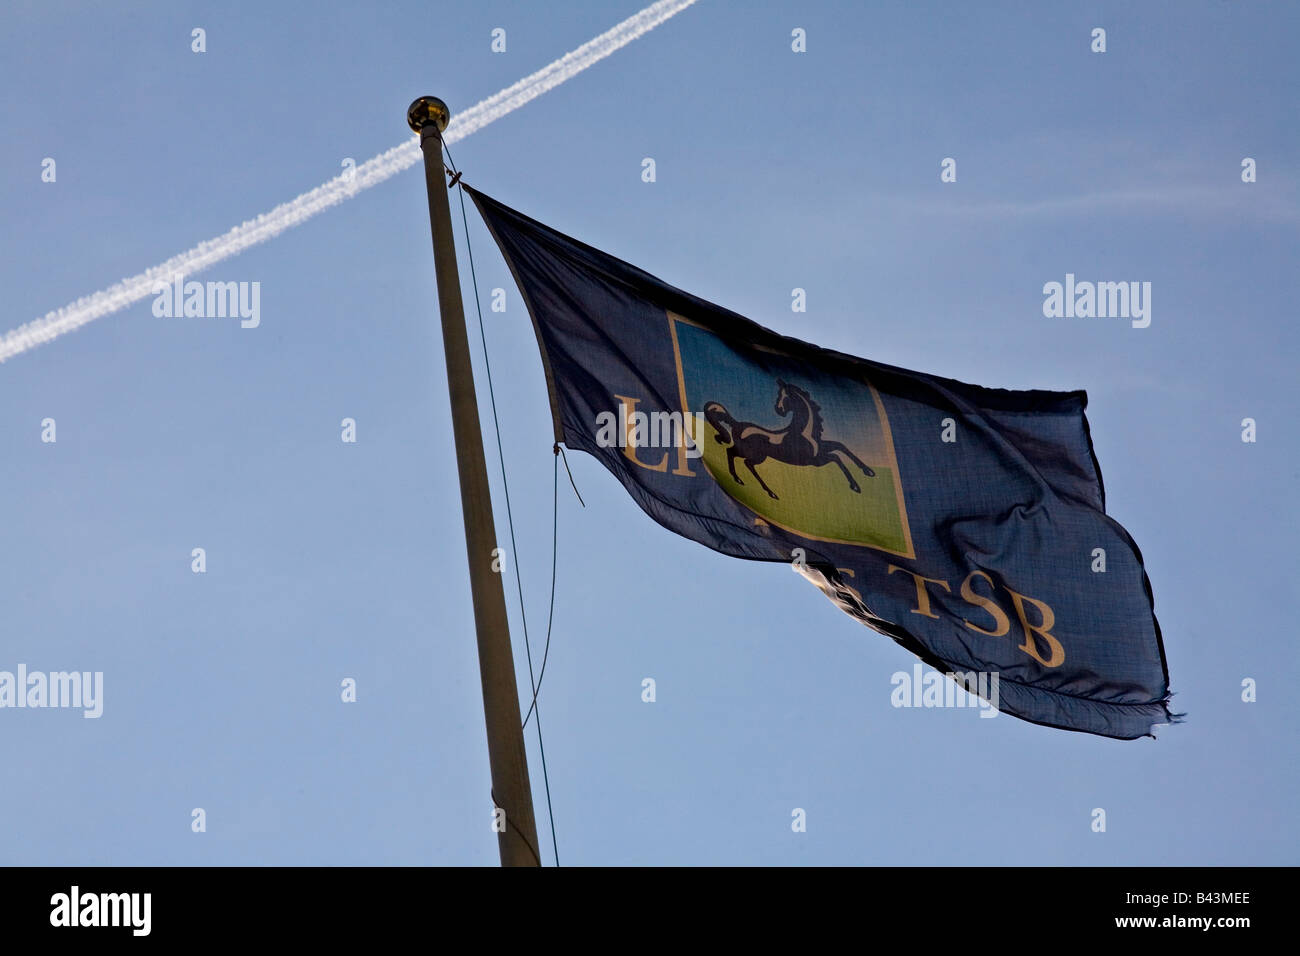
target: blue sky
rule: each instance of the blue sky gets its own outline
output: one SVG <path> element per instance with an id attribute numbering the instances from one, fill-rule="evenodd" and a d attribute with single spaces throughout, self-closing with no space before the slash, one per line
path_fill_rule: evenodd
<path id="1" fill-rule="evenodd" d="M 728 559 L 656 527 L 595 461 L 570 456 L 585 509 L 562 487 L 555 628 L 541 707 L 563 864 L 1296 864 L 1296 490 L 1300 469 L 1295 416 L 1299 139 L 1294 121 L 1300 12 L 1291 3 L 883 4 L 725 4 L 704 0 L 617 54 L 453 148 L 468 181 L 511 206 L 762 324 L 833 349 L 994 387 L 1083 389 L 1112 514 L 1132 532 L 1147 560 L 1182 725 L 1159 729 L 1160 740 L 1115 741 L 956 710 L 892 709 L 890 676 L 914 662 L 901 648 L 843 615 L 789 569 Z M 1 710 L 0 861 L 12 864 L 495 864 L 486 747 L 422 175 L 413 169 L 200 277 L 261 283 L 261 324 L 154 317 L 148 300 L 0 365 L 1 669 L 104 671 L 104 715 L 95 721 L 68 710 Z M 428 92 L 463 110 L 639 10 L 639 3 L 423 3 L 323 8 L 314 4 L 8 4 L 0 37 L 6 140 L 0 156 L 5 331 L 188 248 L 402 141 L 410 99 Z M 531 631 L 540 653 L 551 556 L 551 433 L 540 360 L 523 306 L 481 223 L 470 219 L 480 290 L 507 288 L 507 312 L 485 313 Z M 1043 317 L 1043 284 L 1078 278 L 1152 282 L 1152 324 Z M 545 819 L 536 738 L 529 737 L 539 823 Z M 510 581 L 516 660 L 524 674 L 523 635 Z M 1107 29 L 1107 53 L 1089 52 L 1092 28 Z M 957 183 L 939 182 L 942 158 L 957 159 Z M 1257 160 L 1258 182 L 1240 182 L 1242 157 Z M 357 420 L 358 442 L 340 442 L 342 418 Z M 192 548 L 206 548 L 207 573 L 190 572 Z M 190 52 L 192 28 L 207 30 L 207 53 Z M 790 311 L 792 288 L 807 289 L 807 313 Z M 340 702 L 342 678 L 357 680 L 357 703 Z M 1242 679 L 1258 681 L 1258 702 L 1241 702 Z M 807 53 L 790 51 L 793 28 L 807 30 Z M 42 158 L 57 160 L 57 182 L 41 182 Z M 657 702 L 641 702 L 642 678 L 657 680 Z M 657 182 L 641 182 L 642 158 L 656 159 Z M 1257 420 L 1258 441 L 1240 441 L 1244 417 Z M 807 810 L 807 833 L 791 832 L 794 807 Z M 57 420 L 57 443 L 40 441 L 44 418 Z M 190 832 L 193 808 L 206 810 L 207 832 Z M 506 29 L 507 52 L 490 52 L 495 27 Z M 1107 810 L 1106 833 L 1090 829 L 1095 807 Z"/>

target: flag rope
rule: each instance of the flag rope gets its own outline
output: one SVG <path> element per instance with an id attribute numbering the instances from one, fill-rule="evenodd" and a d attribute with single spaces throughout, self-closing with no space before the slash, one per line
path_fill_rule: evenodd
<path id="1" fill-rule="evenodd" d="M 553 461 L 553 542 L 550 608 L 548 614 L 547 634 L 540 668 L 538 673 L 537 684 L 529 710 L 524 719 L 524 727 L 537 703 L 537 697 L 543 680 L 549 657 L 555 602 L 558 531 L 558 462 Z M 567 457 L 562 446 L 558 442 L 553 445 L 553 454 L 562 457 L 571 484 L 580 504 L 585 508 L 585 503 L 577 489 L 567 462 Z"/>
<path id="2" fill-rule="evenodd" d="M 581 506 L 585 508 L 585 502 L 582 498 L 577 488 L 570 469 L 567 462 L 567 455 L 564 450 L 563 446 L 556 442 L 553 447 L 553 454 L 562 456 L 565 468 L 572 487 Z"/>
<path id="3" fill-rule="evenodd" d="M 538 700 L 540 681 L 535 675 L 529 638 L 522 582 L 498 415 L 474 261 L 463 189 L 458 192 L 481 341 L 506 509 L 511 548 L 511 556 L 517 587 L 532 699 L 528 714 L 524 719 L 523 728 L 527 725 L 528 717 L 536 713 L 536 724 L 553 849 L 557 868 L 559 864 L 558 847 Z M 555 464 L 553 487 L 553 533 L 558 525 L 558 463 Z M 556 555 L 558 548 L 557 534 L 553 534 L 551 614 L 553 620 Z M 460 186 L 460 174 L 444 141 L 444 148 L 453 182 Z M 552 622 L 548 619 L 547 646 L 548 652 Z"/>

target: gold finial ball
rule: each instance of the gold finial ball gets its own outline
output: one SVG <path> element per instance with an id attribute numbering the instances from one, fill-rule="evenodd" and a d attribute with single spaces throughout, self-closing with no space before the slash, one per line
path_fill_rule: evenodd
<path id="1" fill-rule="evenodd" d="M 428 96 L 422 96 L 414 101 L 408 109 L 407 118 L 408 124 L 412 130 L 418 134 L 425 126 L 435 123 L 440 134 L 446 129 L 450 119 L 450 111 L 445 102 L 436 97 Z"/>

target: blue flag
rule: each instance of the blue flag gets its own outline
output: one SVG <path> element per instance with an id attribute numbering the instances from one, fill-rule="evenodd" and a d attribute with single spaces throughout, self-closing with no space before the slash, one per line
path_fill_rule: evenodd
<path id="1" fill-rule="evenodd" d="M 1103 486 L 1085 418 L 1086 393 L 984 388 L 826 350 L 773 332 L 555 231 L 466 186 L 509 265 L 531 316 L 544 363 L 556 441 L 596 456 L 658 524 L 727 555 L 792 564 L 848 614 L 892 638 L 940 673 L 1007 713 L 1038 724 L 1127 739 L 1150 735 L 1153 724 L 1171 722 L 1167 668 L 1149 582 L 1136 543 L 1104 510 Z"/>

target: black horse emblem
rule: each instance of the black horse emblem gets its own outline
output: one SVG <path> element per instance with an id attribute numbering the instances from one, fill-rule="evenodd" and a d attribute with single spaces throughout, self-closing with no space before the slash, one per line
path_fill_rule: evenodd
<path id="1" fill-rule="evenodd" d="M 820 408 L 807 391 L 797 386 L 778 379 L 779 392 L 773 408 L 778 416 L 792 416 L 788 424 L 777 430 L 768 429 L 755 423 L 735 420 L 720 402 L 709 401 L 704 406 L 704 416 L 717 432 L 716 442 L 731 445 L 727 450 L 728 470 L 738 484 L 745 484 L 736 471 L 735 460 L 740 458 L 762 488 L 773 499 L 779 498 L 756 471 L 756 466 L 769 458 L 795 466 L 818 466 L 833 464 L 842 471 L 852 491 L 860 494 L 861 488 L 839 456 L 846 458 L 860 469 L 865 476 L 874 477 L 876 473 L 841 442 L 822 438 L 823 424 Z"/>

